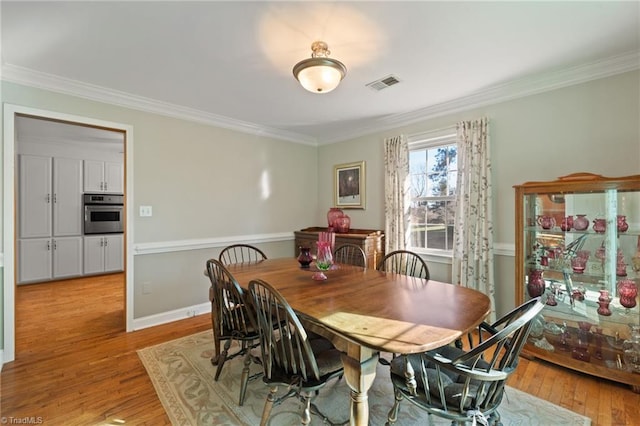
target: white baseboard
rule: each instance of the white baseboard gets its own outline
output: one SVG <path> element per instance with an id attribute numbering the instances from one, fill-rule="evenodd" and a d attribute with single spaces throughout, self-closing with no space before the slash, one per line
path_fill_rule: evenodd
<path id="1" fill-rule="evenodd" d="M 133 320 L 133 330 L 138 330 L 150 327 L 184 319 L 211 312 L 211 302 L 207 302 L 201 304 L 152 315 L 146 317 L 138 318 Z"/>

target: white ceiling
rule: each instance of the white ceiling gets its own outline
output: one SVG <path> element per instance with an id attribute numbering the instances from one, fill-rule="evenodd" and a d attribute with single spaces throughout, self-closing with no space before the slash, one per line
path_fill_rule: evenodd
<path id="1" fill-rule="evenodd" d="M 189 2 L 146 1 L 128 2 L 15 2 L 1 1 L 2 79 L 221 126 L 311 144 L 322 144 L 361 135 L 458 110 L 640 68 L 640 1 L 436 2 L 432 1 L 340 2 L 209 1 Z M 310 56 L 310 44 L 318 39 L 328 42 L 332 57 L 344 62 L 349 71 L 338 89 L 323 95 L 308 93 L 294 80 L 291 69 L 297 62 Z M 378 92 L 364 85 L 392 74 L 402 82 Z"/>

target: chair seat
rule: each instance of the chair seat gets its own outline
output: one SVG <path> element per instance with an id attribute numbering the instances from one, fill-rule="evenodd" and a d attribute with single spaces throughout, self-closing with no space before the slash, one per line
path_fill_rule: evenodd
<path id="1" fill-rule="evenodd" d="M 465 386 L 465 377 L 451 371 L 442 369 L 438 372 L 433 363 L 425 363 L 429 394 L 436 398 L 431 400 L 431 404 L 438 406 L 439 391 L 438 374 L 441 381 L 447 403 L 451 406 L 459 406 L 462 392 L 467 388 L 471 397 L 477 393 L 479 382 L 471 380 L 469 386 Z M 418 374 L 421 368 L 421 357 L 419 353 L 414 355 L 405 355 L 394 358 L 391 362 L 391 378 L 397 389 L 409 394 L 409 390 L 407 386 L 405 373 L 406 369 L 405 358 L 408 358 L 415 373 L 418 395 L 413 399 L 421 399 L 427 402 L 425 385 L 422 374 Z M 438 354 L 448 359 L 455 359 L 467 352 L 452 346 L 445 346 L 429 353 L 434 356 Z M 464 408 L 469 409 L 477 404 L 474 398 L 470 397 L 464 403 Z M 490 364 L 480 359 L 476 364 L 476 368 L 488 369 Z"/>
<path id="2" fill-rule="evenodd" d="M 307 331 L 295 312 L 284 297 L 273 287 L 264 281 L 257 279 L 249 282 L 249 292 L 255 309 L 257 321 L 261 331 L 260 335 L 264 375 L 262 380 L 271 388 L 266 399 L 260 424 L 266 426 L 269 420 L 272 407 L 288 397 L 297 396 L 304 402 L 305 407 L 301 417 L 301 423 L 308 426 L 311 422 L 311 399 L 330 380 L 343 374 L 342 355 L 329 340 Z M 288 392 L 278 398 L 278 387 L 282 385 L 287 386 Z"/>
<path id="3" fill-rule="evenodd" d="M 318 380 L 311 376 L 307 377 L 307 380 L 301 383 L 302 387 L 310 388 L 324 384 L 328 377 L 341 373 L 343 369 L 341 352 L 334 347 L 330 341 L 324 338 L 318 336 L 308 339 L 316 362 L 320 379 Z M 275 369 L 271 373 L 271 377 L 270 382 L 275 382 L 280 381 L 284 384 L 290 381 L 291 373 L 283 370 Z M 306 360 L 305 363 L 308 371 L 311 371 L 311 367 Z M 276 344 L 276 353 L 278 349 L 280 346 Z M 297 348 L 297 345 L 293 344 L 294 348 Z M 283 356 L 281 353 L 277 355 Z"/>
<path id="4" fill-rule="evenodd" d="M 460 423 L 481 421 L 486 424 L 485 420 L 493 424 L 499 424 L 500 418 L 498 408 L 503 399 L 506 380 L 515 370 L 518 364 L 518 358 L 528 336 L 532 320 L 544 307 L 539 297 L 530 300 L 510 311 L 493 324 L 481 323 L 475 332 L 469 334 L 469 347 L 466 351 L 456 346 L 448 345 L 425 353 L 398 356 L 390 362 L 390 377 L 394 387 L 395 400 L 387 418 L 387 426 L 396 424 L 401 401 L 405 399 L 431 414 Z"/>

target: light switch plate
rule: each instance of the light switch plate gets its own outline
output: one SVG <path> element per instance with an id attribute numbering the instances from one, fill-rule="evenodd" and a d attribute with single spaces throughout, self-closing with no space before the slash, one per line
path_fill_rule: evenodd
<path id="1" fill-rule="evenodd" d="M 141 217 L 151 217 L 152 215 L 152 206 L 140 206 L 139 215 Z"/>

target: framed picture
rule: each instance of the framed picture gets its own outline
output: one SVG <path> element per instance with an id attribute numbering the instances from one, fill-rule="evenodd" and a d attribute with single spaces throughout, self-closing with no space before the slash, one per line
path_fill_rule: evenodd
<path id="1" fill-rule="evenodd" d="M 351 163 L 343 164 L 334 166 L 334 206 L 340 208 L 344 208 L 365 209 L 365 161 Z"/>

